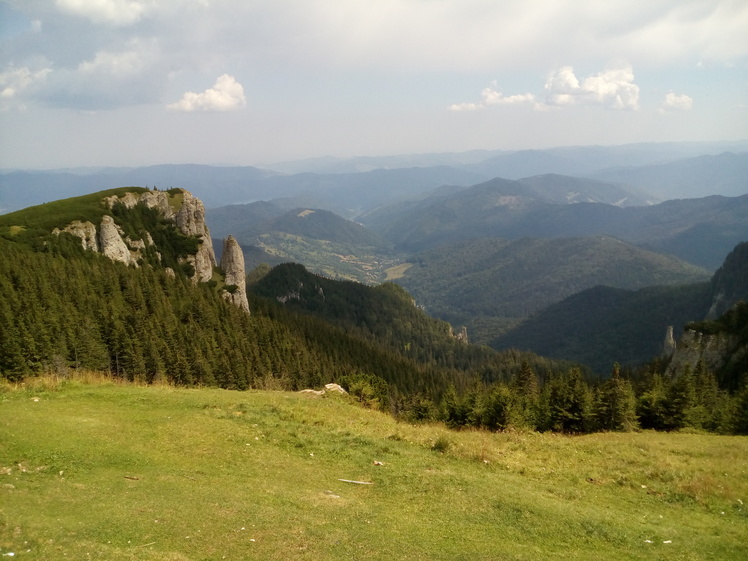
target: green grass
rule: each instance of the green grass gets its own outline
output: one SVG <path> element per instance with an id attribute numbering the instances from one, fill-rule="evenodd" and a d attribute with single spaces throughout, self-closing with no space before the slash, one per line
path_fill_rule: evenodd
<path id="1" fill-rule="evenodd" d="M 351 404 L 345 397 L 313 398 L 301 394 L 151 387 L 74 381 L 31 383 L 26 388 L 0 387 L 0 556 L 13 552 L 16 559 L 198 560 L 289 559 L 530 560 L 555 558 L 576 560 L 625 559 L 748 559 L 748 438 L 692 434 L 629 433 L 575 437 L 530 433 L 451 432 L 440 426 L 412 426 Z M 346 484 L 342 479 L 374 483 L 370 485 Z"/>

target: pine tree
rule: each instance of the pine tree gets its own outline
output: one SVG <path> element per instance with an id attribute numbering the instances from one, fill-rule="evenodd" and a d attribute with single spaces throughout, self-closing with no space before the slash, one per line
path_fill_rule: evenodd
<path id="1" fill-rule="evenodd" d="M 558 432 L 573 433 L 585 433 L 591 429 L 592 421 L 592 399 L 590 389 L 583 377 L 579 368 L 573 367 L 563 374 L 554 376 L 546 383 L 541 399 L 541 428 Z"/>
<path id="2" fill-rule="evenodd" d="M 596 418 L 598 430 L 619 431 L 627 431 L 634 430 L 638 425 L 636 413 L 636 398 L 630 381 L 621 377 L 620 366 L 617 362 L 614 366 L 611 378 L 604 383 L 598 392 L 596 403 Z"/>

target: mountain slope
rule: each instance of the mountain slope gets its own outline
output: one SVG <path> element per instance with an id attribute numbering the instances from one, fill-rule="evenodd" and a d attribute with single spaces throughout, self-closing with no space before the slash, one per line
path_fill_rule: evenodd
<path id="1" fill-rule="evenodd" d="M 402 285 L 431 313 L 458 325 L 467 325 L 472 338 L 483 343 L 496 336 L 497 327 L 525 317 L 572 294 L 599 284 L 631 289 L 658 284 L 684 283 L 708 279 L 708 272 L 673 258 L 641 249 L 609 237 L 596 236 L 586 238 L 524 239 L 513 241 L 490 238 L 461 242 L 418 254 L 408 260 L 412 264 L 396 282 Z M 490 317 L 492 321 L 487 327 L 485 323 Z"/>
<path id="2" fill-rule="evenodd" d="M 516 348 L 528 350 L 551 357 L 580 361 L 591 366 L 598 372 L 608 372 L 612 360 L 624 364 L 636 364 L 661 354 L 667 326 L 674 326 L 677 338 L 686 323 L 720 315 L 741 300 L 748 300 L 748 277 L 745 272 L 748 265 L 748 243 L 740 243 L 728 256 L 711 281 L 672 287 L 659 286 L 633 291 L 600 286 L 583 291 L 540 311 L 517 327 L 491 341 L 490 345 L 496 349 Z"/>
<path id="3" fill-rule="evenodd" d="M 85 368 L 108 371 L 119 377 L 149 381 L 164 379 L 180 384 L 205 384 L 230 388 L 277 387 L 290 389 L 324 383 L 356 371 L 381 376 L 401 391 L 432 390 L 445 383 L 450 373 L 434 370 L 383 349 L 374 341 L 363 341 L 313 318 L 295 316 L 261 301 L 253 302 L 252 316 L 227 302 L 225 295 L 244 291 L 244 285 L 224 285 L 220 273 L 208 263 L 207 272 L 194 257 L 209 246 L 207 231 L 201 228 L 202 204 L 181 189 L 166 192 L 124 188 L 46 204 L 0 217 L 0 338 L 0 376 L 16 380 L 44 369 Z M 106 253 L 102 225 L 108 224 L 122 251 L 117 256 Z M 151 208 L 141 204 L 145 196 L 166 206 Z M 175 211 L 174 220 L 164 218 Z"/>
<path id="4" fill-rule="evenodd" d="M 284 264 L 276 267 L 249 289 L 253 294 L 282 302 L 285 308 L 311 315 L 364 338 L 376 342 L 401 355 L 419 362 L 462 371 L 482 371 L 485 383 L 506 378 L 524 361 L 533 366 L 538 374 L 543 376 L 562 366 L 549 363 L 542 358 L 531 354 L 500 354 L 468 344 L 464 339 L 455 335 L 448 323 L 430 317 L 417 307 L 411 296 L 398 285 L 387 283 L 372 287 L 353 282 L 339 282 L 314 275 L 298 264 Z"/>

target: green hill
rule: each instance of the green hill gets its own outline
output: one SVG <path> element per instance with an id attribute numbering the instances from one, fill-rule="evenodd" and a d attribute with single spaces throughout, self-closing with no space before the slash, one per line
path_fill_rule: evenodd
<path id="1" fill-rule="evenodd" d="M 396 282 L 404 286 L 429 313 L 457 325 L 466 325 L 473 339 L 484 343 L 497 336 L 497 331 L 577 292 L 598 285 L 632 289 L 661 284 L 680 284 L 708 279 L 708 272 L 672 257 L 644 250 L 610 237 L 597 236 L 582 238 L 501 240 L 492 238 L 464 241 L 419 254 L 409 259 L 411 265 Z"/>

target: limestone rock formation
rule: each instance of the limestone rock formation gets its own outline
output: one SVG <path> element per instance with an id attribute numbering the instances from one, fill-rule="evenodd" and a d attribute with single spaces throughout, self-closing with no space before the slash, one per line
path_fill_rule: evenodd
<path id="1" fill-rule="evenodd" d="M 667 371 L 668 375 L 676 375 L 684 371 L 687 364 L 693 371 L 700 361 L 708 371 L 716 371 L 723 366 L 734 350 L 736 346 L 735 338 L 723 333 L 711 334 L 706 334 L 689 329 L 685 331 L 683 335 L 677 342 Z"/>
<path id="2" fill-rule="evenodd" d="M 192 259 L 187 259 L 195 268 L 194 282 L 207 282 L 212 278 L 213 268 L 217 264 L 209 230 L 205 222 L 205 209 L 202 201 L 187 191 L 183 191 L 183 201 L 174 218 L 177 225 L 183 234 L 190 236 L 196 236 L 202 241 L 197 252 Z"/>
<path id="3" fill-rule="evenodd" d="M 676 349 L 676 344 L 673 333 L 673 326 L 668 326 L 666 332 L 665 339 L 663 345 L 663 355 L 668 356 L 672 356 Z"/>
<path id="4" fill-rule="evenodd" d="M 119 229 L 111 216 L 105 215 L 100 226 L 99 235 L 99 246 L 103 254 L 113 260 L 121 262 L 127 265 L 133 264 L 137 267 L 137 262 L 124 240 Z"/>
<path id="5" fill-rule="evenodd" d="M 82 242 L 82 246 L 84 250 L 91 250 L 97 252 L 99 251 L 99 247 L 96 229 L 95 225 L 89 221 L 83 222 L 76 220 L 67 225 L 64 229 L 54 228 L 53 234 L 58 235 L 63 232 L 66 232 L 80 238 Z"/>
<path id="6" fill-rule="evenodd" d="M 200 243 L 195 254 L 186 256 L 183 261 L 193 265 L 195 272 L 191 280 L 196 283 L 211 281 L 214 268 L 217 264 L 210 233 L 205 221 L 205 209 L 202 201 L 185 190 L 165 191 L 146 191 L 141 193 L 127 192 L 120 196 L 114 195 L 102 199 L 109 209 L 121 204 L 130 209 L 140 204 L 157 211 L 164 219 L 173 221 L 183 235 L 197 237 Z M 146 248 L 155 245 L 151 233 L 147 231 L 138 232 L 139 240 L 127 237 L 111 215 L 104 215 L 97 233 L 97 227 L 91 222 L 74 221 L 61 230 L 57 228 L 53 233 L 67 232 L 80 238 L 84 249 L 100 252 L 109 258 L 136 267 Z M 225 240 L 221 266 L 225 276 L 225 285 L 232 289 L 223 292 L 225 298 L 249 314 L 249 307 L 246 291 L 246 276 L 243 252 L 234 238 L 230 236 Z M 175 270 L 166 267 L 166 275 L 175 278 Z M 160 255 L 157 250 L 156 254 L 160 261 Z"/>
<path id="7" fill-rule="evenodd" d="M 465 344 L 469 343 L 467 328 L 466 326 L 461 326 L 461 329 L 455 333 L 454 328 L 452 331 L 452 335 L 456 340 Z"/>
<path id="8" fill-rule="evenodd" d="M 143 193 L 140 197 L 140 202 L 149 208 L 156 208 L 165 219 L 173 219 L 175 214 L 174 210 L 170 204 L 168 193 L 163 191 L 150 191 Z"/>
<path id="9" fill-rule="evenodd" d="M 224 273 L 226 286 L 237 287 L 230 292 L 224 289 L 223 295 L 225 298 L 249 314 L 249 306 L 246 291 L 246 277 L 244 257 L 241 248 L 236 240 L 232 236 L 228 236 L 224 241 L 223 250 L 220 267 Z"/>

